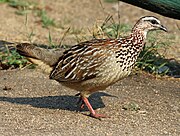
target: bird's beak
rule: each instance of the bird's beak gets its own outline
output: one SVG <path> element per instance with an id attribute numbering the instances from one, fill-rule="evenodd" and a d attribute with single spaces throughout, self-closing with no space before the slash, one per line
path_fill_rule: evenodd
<path id="1" fill-rule="evenodd" d="M 167 28 L 165 26 L 161 25 L 160 28 L 160 30 L 164 30 L 162 31 L 168 32 Z"/>

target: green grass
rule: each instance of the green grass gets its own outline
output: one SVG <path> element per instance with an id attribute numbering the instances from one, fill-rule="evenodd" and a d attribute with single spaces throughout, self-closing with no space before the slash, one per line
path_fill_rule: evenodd
<path id="1" fill-rule="evenodd" d="M 37 3 L 23 0 L 0 0 L 0 3 L 7 3 L 9 6 L 18 9 L 15 12 L 16 14 L 21 15 L 26 15 L 31 13 L 32 14 L 38 17 L 39 17 L 40 21 L 36 21 L 39 22 L 42 24 L 42 27 L 47 28 L 50 26 L 57 27 L 55 20 L 50 17 L 47 15 L 47 11 L 45 6 L 41 6 Z"/>
<path id="2" fill-rule="evenodd" d="M 16 50 L 9 51 L 8 49 L 4 52 L 0 52 L 0 68 L 3 69 L 7 69 L 11 68 L 9 69 L 16 68 L 21 68 L 25 66 L 26 66 L 26 65 L 28 61 L 22 56 L 17 53 Z"/>
<path id="3" fill-rule="evenodd" d="M 0 3 L 5 3 L 9 1 L 10 0 L 0 0 Z"/>
<path id="4" fill-rule="evenodd" d="M 114 24 L 111 24 L 107 26 L 103 25 L 105 26 L 101 26 L 102 29 L 105 34 L 108 38 L 117 38 L 121 36 L 122 36 L 122 34 L 129 32 L 131 30 L 131 26 L 126 24 L 120 24 L 122 25 L 118 24 L 112 23 Z"/>
<path id="5" fill-rule="evenodd" d="M 6 3 L 11 7 L 18 9 L 17 10 L 15 13 L 19 15 L 24 15 L 32 12 L 32 11 L 37 9 L 37 3 L 27 1 L 23 0 L 0 0 L 0 3 Z"/>
<path id="6" fill-rule="evenodd" d="M 164 36 L 164 39 L 158 40 L 158 37 L 154 37 L 159 34 L 157 33 L 159 32 L 153 32 L 148 35 L 147 43 L 143 50 L 140 54 L 136 63 L 136 66 L 142 70 L 144 70 L 151 73 L 161 75 L 166 75 L 169 71 L 169 61 L 165 58 L 166 57 L 162 55 L 157 51 L 161 49 L 166 49 L 167 47 L 171 45 L 170 41 L 169 41 Z"/>
<path id="7" fill-rule="evenodd" d="M 43 27 L 48 28 L 50 26 L 56 26 L 55 20 L 49 17 L 47 14 L 46 10 L 42 9 L 44 10 L 39 10 L 37 13 L 38 16 L 40 17 L 42 24 Z"/>
<path id="8" fill-rule="evenodd" d="M 122 109 L 130 111 L 136 111 L 136 112 L 140 110 L 140 108 L 138 104 L 134 102 L 130 102 L 128 103 L 124 105 L 123 105 Z"/>
<path id="9" fill-rule="evenodd" d="M 165 75 L 169 72 L 169 68 L 166 66 L 168 63 L 166 59 L 165 60 L 164 56 L 160 55 L 157 50 L 159 48 L 156 46 L 152 46 L 154 47 L 144 47 L 144 49 L 140 54 L 136 63 L 136 66 L 142 70 L 149 72 L 154 74 Z"/>

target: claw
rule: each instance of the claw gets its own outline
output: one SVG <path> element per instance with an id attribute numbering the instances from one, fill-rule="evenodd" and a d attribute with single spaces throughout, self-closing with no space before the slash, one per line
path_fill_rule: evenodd
<path id="1" fill-rule="evenodd" d="M 94 113 L 96 114 L 92 114 L 88 115 L 90 116 L 97 119 L 106 118 L 110 118 L 108 116 L 101 114 L 100 114 Z"/>
<path id="2" fill-rule="evenodd" d="M 81 96 L 80 98 L 83 102 L 83 105 L 82 103 L 81 108 L 83 106 L 84 108 L 84 104 L 86 105 L 90 112 L 90 116 L 97 119 L 104 118 L 105 118 L 109 117 L 101 114 L 97 114 L 93 108 L 92 108 L 91 104 L 90 104 L 88 99 L 85 97 Z"/>

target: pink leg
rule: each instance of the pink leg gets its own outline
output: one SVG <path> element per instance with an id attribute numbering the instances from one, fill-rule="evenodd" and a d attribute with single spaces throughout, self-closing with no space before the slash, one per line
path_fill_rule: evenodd
<path id="1" fill-rule="evenodd" d="M 84 105 L 85 105 L 84 101 L 82 100 L 82 96 L 80 96 L 78 103 L 77 101 L 78 106 L 81 102 L 80 108 L 81 110 L 84 109 Z"/>
<path id="2" fill-rule="evenodd" d="M 90 112 L 90 116 L 91 116 L 95 118 L 106 118 L 107 116 L 99 114 L 96 113 L 95 110 L 94 110 L 89 102 L 89 100 L 85 97 L 83 97 L 81 96 L 82 99 L 88 108 Z"/>

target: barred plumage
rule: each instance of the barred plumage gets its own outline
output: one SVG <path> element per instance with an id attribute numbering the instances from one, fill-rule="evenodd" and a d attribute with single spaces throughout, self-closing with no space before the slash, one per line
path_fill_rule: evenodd
<path id="1" fill-rule="evenodd" d="M 27 45 L 20 44 L 22 45 L 17 45 L 17 49 L 21 54 L 31 58 L 40 60 L 44 62 L 52 68 L 50 75 L 50 79 L 53 79 L 59 82 L 68 87 L 76 90 L 80 92 L 81 98 L 83 102 L 81 107 L 86 104 L 92 116 L 96 118 L 105 117 L 98 114 L 94 111 L 87 98 L 90 94 L 98 90 L 102 90 L 111 85 L 130 74 L 139 54 L 143 48 L 145 44 L 146 35 L 148 31 L 160 29 L 166 31 L 168 30 L 165 27 L 161 25 L 160 21 L 156 18 L 151 16 L 146 16 L 139 19 L 133 28 L 132 33 L 128 36 L 123 38 L 115 39 L 94 39 L 90 41 L 83 42 L 77 45 L 73 46 L 68 50 L 64 52 L 62 56 L 56 56 L 56 53 L 50 55 L 47 53 L 39 53 L 38 56 L 36 52 L 40 49 L 36 49 L 32 46 L 30 49 Z M 55 58 L 51 63 L 47 61 L 46 57 L 50 57 Z M 44 50 L 43 52 L 48 52 Z"/>

